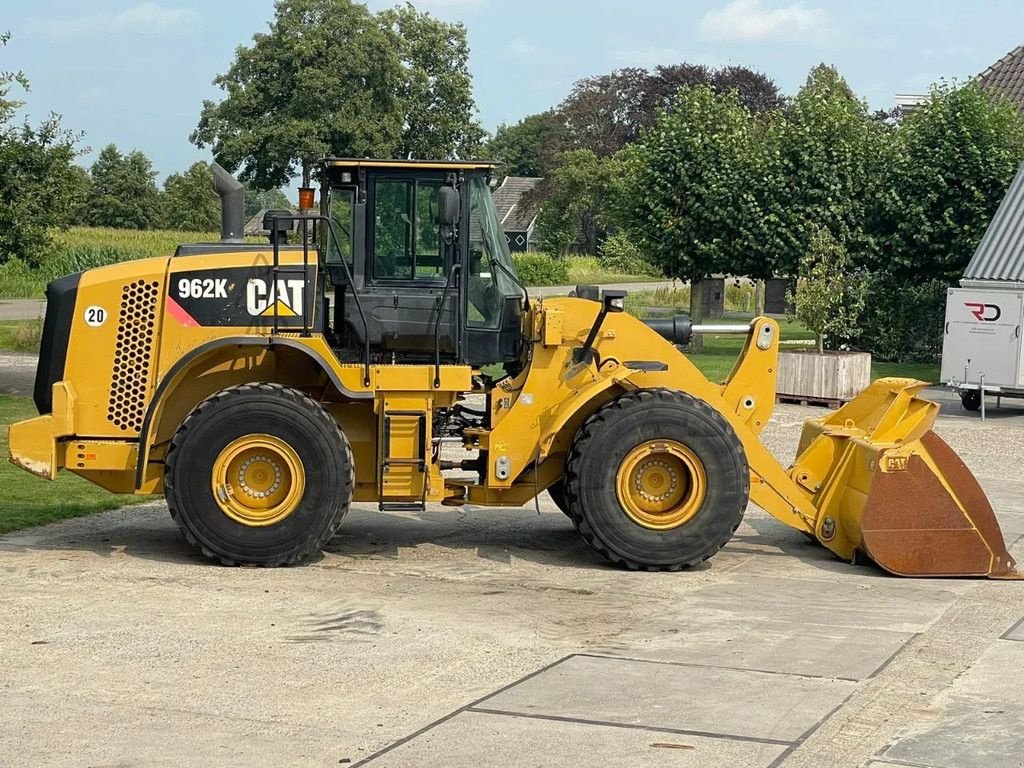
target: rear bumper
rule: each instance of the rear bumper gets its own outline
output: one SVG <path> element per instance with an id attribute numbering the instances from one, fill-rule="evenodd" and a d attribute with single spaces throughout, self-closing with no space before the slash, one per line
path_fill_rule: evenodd
<path id="1" fill-rule="evenodd" d="M 15 465 L 31 473 L 51 480 L 55 479 L 57 472 L 64 465 L 61 439 L 74 434 L 74 395 L 70 383 L 58 382 L 52 385 L 52 412 L 35 418 L 12 424 L 9 429 L 9 459 Z"/>
<path id="2" fill-rule="evenodd" d="M 82 273 L 78 273 L 61 278 L 50 283 L 46 289 L 47 303 L 34 390 L 34 401 L 40 415 L 49 413 L 53 411 L 52 387 L 63 378 L 71 328 L 76 306 L 78 287 Z"/>

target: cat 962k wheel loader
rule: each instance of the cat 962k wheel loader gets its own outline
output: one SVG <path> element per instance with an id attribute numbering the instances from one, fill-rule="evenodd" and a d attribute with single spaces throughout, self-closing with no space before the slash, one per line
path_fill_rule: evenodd
<path id="1" fill-rule="evenodd" d="M 423 510 L 426 504 L 521 506 L 546 490 L 596 551 L 629 568 L 673 571 L 713 556 L 734 534 L 749 500 L 849 561 L 860 552 L 895 574 L 1008 576 L 1014 566 L 987 498 L 963 462 L 931 431 L 939 406 L 920 397 L 921 381 L 883 378 L 830 416 L 807 422 L 794 466 L 783 468 L 758 439 L 773 411 L 779 332 L 776 322 L 763 316 L 732 330 L 747 335 L 743 350 L 725 383 L 708 382 L 676 346 L 702 330 L 682 316 L 645 323 L 623 312 L 624 292 L 580 288 L 579 295 L 531 301 L 517 276 L 490 196 L 491 163 L 328 159 L 322 167 L 321 205 L 314 209 L 312 188 L 300 190 L 301 213 L 268 212 L 269 244 L 243 241 L 241 186 L 217 166 L 214 180 L 223 201 L 222 242 L 179 246 L 175 255 L 94 269 L 51 282 L 34 397 L 40 416 L 11 426 L 11 461 L 50 480 L 63 468 L 114 492 L 163 493 L 185 538 L 208 556 L 227 564 L 279 565 L 298 562 L 331 539 L 352 502 L 376 502 L 381 510 Z"/>

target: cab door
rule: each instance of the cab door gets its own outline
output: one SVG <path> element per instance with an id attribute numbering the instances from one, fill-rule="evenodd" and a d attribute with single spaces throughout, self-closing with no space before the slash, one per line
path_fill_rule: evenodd
<path id="1" fill-rule="evenodd" d="M 445 284 L 454 257 L 453 248 L 441 237 L 437 205 L 438 191 L 445 181 L 441 173 L 397 173 L 392 170 L 368 174 L 367 204 L 371 213 L 368 220 L 366 279 L 360 297 L 367 310 L 371 340 L 379 339 L 383 350 L 415 357 L 433 355 L 435 326 L 440 311 L 440 351 L 445 356 L 455 355 L 457 343 L 457 292 L 451 291 L 441 307 Z"/>

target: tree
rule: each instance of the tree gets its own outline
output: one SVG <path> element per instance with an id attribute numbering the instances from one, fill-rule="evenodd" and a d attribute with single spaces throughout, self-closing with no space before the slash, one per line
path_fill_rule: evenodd
<path id="1" fill-rule="evenodd" d="M 163 192 L 160 199 L 162 226 L 167 229 L 206 232 L 219 229 L 221 208 L 220 200 L 212 185 L 212 173 L 208 165 L 198 161 L 182 174 L 172 174 L 165 180 Z"/>
<path id="2" fill-rule="evenodd" d="M 502 164 L 498 171 L 502 177 L 506 175 L 535 177 L 543 176 L 556 165 L 555 158 L 566 146 L 566 131 L 556 112 L 550 111 L 528 116 L 514 125 L 500 124 L 495 133 L 484 146 L 483 155 Z"/>
<path id="3" fill-rule="evenodd" d="M 846 250 L 826 228 L 817 228 L 811 236 L 808 250 L 800 262 L 796 292 L 787 292 L 787 301 L 795 306 L 794 317 L 815 334 L 817 352 L 823 353 L 827 342 L 832 349 L 839 341 L 857 338 L 859 318 L 864 309 L 868 286 L 867 273 L 853 266 Z"/>
<path id="4" fill-rule="evenodd" d="M 600 156 L 612 155 L 627 144 L 636 141 L 644 131 L 654 124 L 661 110 L 671 108 L 680 89 L 706 86 L 716 93 L 724 94 L 735 90 L 739 103 L 752 112 L 776 109 L 782 105 L 782 98 L 773 82 L 765 76 L 745 67 L 731 66 L 716 70 L 705 66 L 683 63 L 678 65 L 660 66 L 651 71 L 637 68 L 620 69 L 605 75 L 586 78 L 577 82 L 558 110 L 572 147 L 591 149 Z"/>
<path id="5" fill-rule="evenodd" d="M 841 76 L 832 66 L 820 65 L 811 70 L 806 82 L 780 120 L 772 121 L 764 138 L 765 150 L 771 159 L 768 168 L 773 190 L 764 207 L 778 217 L 778 225 L 772 227 L 765 244 L 773 253 L 778 275 L 795 275 L 818 229 L 826 228 L 848 252 L 856 265 L 871 263 L 877 251 L 877 242 L 868 223 L 877 207 L 882 191 L 883 167 L 890 161 L 892 128 L 872 118 L 865 103 L 857 99 Z"/>
<path id="6" fill-rule="evenodd" d="M 597 254 L 599 244 L 605 237 L 607 224 L 606 211 L 613 175 L 611 159 L 598 157 L 592 150 L 584 149 L 565 153 L 559 166 L 548 175 L 524 204 L 536 208 L 540 205 L 536 227 L 538 239 L 543 249 L 557 256 L 564 255 L 578 238 L 584 253 Z"/>
<path id="7" fill-rule="evenodd" d="M 403 72 L 398 96 L 405 113 L 404 124 L 397 156 L 418 158 L 465 157 L 476 156 L 485 132 L 474 118 L 475 106 L 472 94 L 472 80 L 468 65 L 469 51 L 465 28 L 461 23 L 449 24 L 417 11 L 412 4 L 408 3 L 380 13 L 380 20 L 394 35 Z"/>
<path id="8" fill-rule="evenodd" d="M 263 210 L 284 210 L 291 209 L 293 205 L 284 192 L 279 189 L 262 190 L 258 189 L 251 184 L 245 184 L 245 217 L 251 217 Z"/>
<path id="9" fill-rule="evenodd" d="M 251 46 L 239 48 L 228 71 L 213 81 L 227 93 L 221 102 L 205 101 L 192 141 L 200 147 L 211 145 L 216 160 L 230 170 L 241 168 L 240 178 L 266 190 L 283 186 L 300 170 L 304 186 L 310 183 L 316 160 L 326 155 L 395 157 L 411 151 L 438 158 L 451 157 L 473 146 L 481 134 L 473 119 L 464 27 L 437 21 L 407 6 L 375 14 L 352 0 L 277 0 L 269 32 L 255 35 Z"/>
<path id="10" fill-rule="evenodd" d="M 764 277 L 772 273 L 772 265 L 763 248 L 764 228 L 772 222 L 762 205 L 763 157 L 758 148 L 758 124 L 740 102 L 737 93 L 717 94 L 709 85 L 681 89 L 671 106 L 637 144 L 626 147 L 617 157 L 622 162 L 614 196 L 615 222 L 635 235 L 645 257 L 670 276 L 695 281 L 720 272 Z"/>
<path id="11" fill-rule="evenodd" d="M 160 220 L 159 192 L 154 180 L 155 174 L 150 161 L 143 153 L 136 149 L 123 156 L 115 145 L 111 144 L 104 148 L 90 169 L 92 182 L 85 218 L 90 225 L 132 229 L 146 229 L 156 227 Z"/>
<path id="12" fill-rule="evenodd" d="M 47 232 L 50 228 L 68 226 L 77 206 L 81 203 L 82 187 L 73 161 L 80 154 L 76 146 L 78 137 L 61 127 L 59 115 L 52 115 L 35 128 L 27 121 L 15 123 L 15 112 L 23 103 L 11 96 L 12 88 L 19 87 L 27 91 L 30 84 L 23 73 L 0 71 L 0 264 L 12 257 L 18 257 L 32 264 L 37 262 L 41 251 L 49 240 Z M 0 48 L 6 45 L 11 35 L 4 33 L 0 35 Z"/>
<path id="13" fill-rule="evenodd" d="M 886 246 L 886 261 L 880 264 L 903 278 L 915 280 L 933 278 L 954 282 L 963 272 L 1024 156 L 1024 118 L 1010 102 L 985 91 L 974 82 L 960 87 L 944 84 L 933 87 L 929 99 L 904 117 L 895 137 L 896 149 L 886 169 L 881 234 Z"/>

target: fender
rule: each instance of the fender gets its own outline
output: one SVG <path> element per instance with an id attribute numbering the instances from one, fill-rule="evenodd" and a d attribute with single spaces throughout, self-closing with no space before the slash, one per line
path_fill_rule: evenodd
<path id="1" fill-rule="evenodd" d="M 353 399 L 373 399 L 372 391 L 356 391 L 345 386 L 331 365 L 320 353 L 295 339 L 278 337 L 239 336 L 216 339 L 196 347 L 177 361 L 160 381 L 147 408 L 139 435 L 139 448 L 135 476 L 135 490 L 140 491 L 149 459 L 149 438 L 153 423 L 158 418 L 166 392 L 171 386 L 179 381 L 181 377 L 197 359 L 214 351 L 232 346 L 247 347 L 265 347 L 270 350 L 276 347 L 285 347 L 299 351 L 306 355 L 324 371 L 332 383 L 342 394 Z"/>

